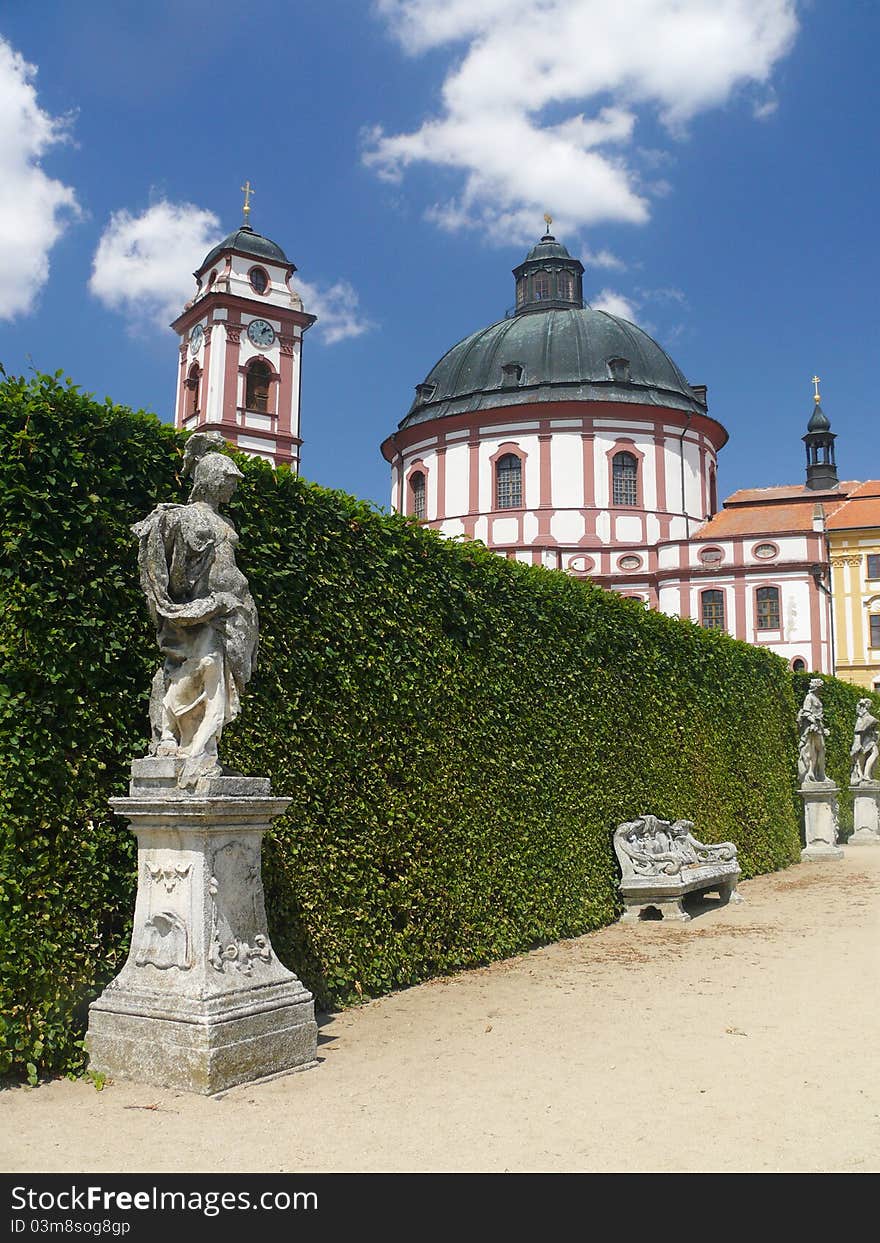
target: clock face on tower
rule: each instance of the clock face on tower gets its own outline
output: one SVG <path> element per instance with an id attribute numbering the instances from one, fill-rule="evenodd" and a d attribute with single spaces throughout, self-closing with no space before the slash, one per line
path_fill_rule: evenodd
<path id="1" fill-rule="evenodd" d="M 253 344 L 259 346 L 271 346 L 275 340 L 275 332 L 269 323 L 262 319 L 255 319 L 248 325 L 247 332 L 248 337 Z"/>
<path id="2" fill-rule="evenodd" d="M 190 351 L 192 355 L 196 354 L 201 346 L 204 335 L 204 331 L 201 325 L 196 325 L 190 333 L 189 342 Z"/>

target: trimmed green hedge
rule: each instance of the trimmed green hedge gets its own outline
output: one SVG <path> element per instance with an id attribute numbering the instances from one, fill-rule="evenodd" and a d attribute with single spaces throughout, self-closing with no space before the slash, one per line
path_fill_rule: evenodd
<path id="1" fill-rule="evenodd" d="M 241 536 L 240 560 L 261 614 L 261 660 L 240 720 L 224 734 L 225 759 L 251 774 L 268 774 L 292 805 L 266 840 L 264 873 L 274 947 L 326 1005 L 342 1004 L 599 927 L 619 914 L 611 836 L 616 823 L 644 810 L 694 819 L 704 840 L 734 839 L 747 877 L 797 859 L 795 699 L 787 666 L 771 654 L 673 619 L 559 573 L 510 563 L 477 546 L 445 541 L 412 522 L 241 457 L 246 478 L 229 510 Z M 159 657 L 137 581 L 135 542 L 128 528 L 161 500 L 185 499 L 180 436 L 153 416 L 95 402 L 55 375 L 0 383 L 0 956 L 0 1071 L 35 1075 L 81 1068 L 87 1004 L 118 970 L 127 950 L 135 876 L 133 839 L 106 804 L 126 788 L 128 760 L 146 750 L 148 688 Z"/>

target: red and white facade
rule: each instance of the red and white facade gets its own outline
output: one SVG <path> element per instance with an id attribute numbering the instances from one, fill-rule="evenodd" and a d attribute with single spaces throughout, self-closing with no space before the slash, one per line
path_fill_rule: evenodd
<path id="1" fill-rule="evenodd" d="M 171 326 L 180 336 L 175 426 L 189 430 L 215 430 L 244 452 L 298 470 L 301 444 L 300 417 L 302 339 L 315 317 L 304 312 L 301 299 L 289 281 L 296 269 L 276 246 L 243 227 L 213 250 L 196 273 L 197 294 Z M 265 245 L 263 254 L 253 253 L 248 236 Z"/>

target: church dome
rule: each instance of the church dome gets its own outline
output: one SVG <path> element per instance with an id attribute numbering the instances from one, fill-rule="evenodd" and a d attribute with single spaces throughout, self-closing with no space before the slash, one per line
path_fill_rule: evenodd
<path id="1" fill-rule="evenodd" d="M 198 270 L 202 271 L 216 261 L 223 252 L 231 250 L 269 262 L 289 266 L 290 262 L 281 247 L 274 242 L 256 232 L 247 225 L 243 225 L 231 233 L 209 252 Z"/>
<path id="2" fill-rule="evenodd" d="M 615 315 L 586 306 L 539 308 L 530 305 L 527 310 L 475 332 L 451 348 L 437 363 L 417 388 L 415 401 L 400 425 L 400 429 L 436 418 L 496 407 L 551 401 L 612 401 L 677 409 L 705 415 L 706 403 L 690 386 L 679 368 L 657 343 L 639 327 Z"/>

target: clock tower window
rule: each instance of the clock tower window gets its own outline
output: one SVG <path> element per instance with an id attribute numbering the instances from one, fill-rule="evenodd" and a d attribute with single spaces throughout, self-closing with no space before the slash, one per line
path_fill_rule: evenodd
<path id="1" fill-rule="evenodd" d="M 269 413 L 269 388 L 272 378 L 272 370 L 268 364 L 257 359 L 249 367 L 246 378 L 246 387 L 245 404 L 247 410 L 258 413 Z"/>
<path id="2" fill-rule="evenodd" d="M 270 283 L 269 277 L 264 268 L 255 266 L 251 268 L 248 274 L 250 283 L 255 292 L 263 296 L 269 287 Z"/>
<path id="3" fill-rule="evenodd" d="M 189 393 L 189 404 L 188 417 L 197 416 L 199 409 L 200 371 L 197 363 L 193 363 L 189 371 L 186 383 Z"/>

